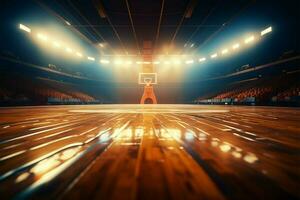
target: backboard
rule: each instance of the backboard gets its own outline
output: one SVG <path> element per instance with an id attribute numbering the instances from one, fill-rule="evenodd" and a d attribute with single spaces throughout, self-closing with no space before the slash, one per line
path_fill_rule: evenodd
<path id="1" fill-rule="evenodd" d="M 139 84 L 144 85 L 150 85 L 157 84 L 157 73 L 139 73 Z"/>

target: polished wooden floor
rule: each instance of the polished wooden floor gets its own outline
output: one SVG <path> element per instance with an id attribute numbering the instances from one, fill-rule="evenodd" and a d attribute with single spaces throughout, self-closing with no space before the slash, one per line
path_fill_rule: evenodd
<path id="1" fill-rule="evenodd" d="M 300 110 L 295 108 L 243 107 L 221 106 L 163 105 L 152 106 L 128 105 L 112 105 L 94 106 L 60 106 L 0 108 L 0 189 L 1 199 L 138 199 L 146 200 L 175 199 L 300 199 Z"/>

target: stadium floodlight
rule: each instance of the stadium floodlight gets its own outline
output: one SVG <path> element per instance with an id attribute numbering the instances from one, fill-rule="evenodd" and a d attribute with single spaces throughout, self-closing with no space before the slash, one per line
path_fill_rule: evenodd
<path id="1" fill-rule="evenodd" d="M 171 62 L 173 62 L 173 64 L 177 65 L 181 64 L 181 60 L 177 59 L 175 59 Z"/>
<path id="2" fill-rule="evenodd" d="M 217 57 L 219 55 L 216 53 L 214 54 L 212 54 L 211 57 L 213 59 Z"/>
<path id="3" fill-rule="evenodd" d="M 194 60 L 186 60 L 185 63 L 188 64 L 193 64 L 194 62 Z"/>
<path id="4" fill-rule="evenodd" d="M 160 64 L 160 61 L 153 61 L 153 64 Z"/>
<path id="5" fill-rule="evenodd" d="M 70 22 L 66 21 L 65 22 L 66 24 L 70 26 L 72 24 Z"/>
<path id="6" fill-rule="evenodd" d="M 253 42 L 254 40 L 254 36 L 249 36 L 251 37 L 246 38 L 244 42 L 247 44 Z"/>
<path id="7" fill-rule="evenodd" d="M 203 62 L 207 59 L 204 57 L 203 57 L 199 59 L 199 62 Z"/>
<path id="8" fill-rule="evenodd" d="M 239 48 L 241 46 L 239 45 L 241 44 L 237 43 L 233 45 L 232 48 L 233 49 L 235 50 Z"/>
<path id="9" fill-rule="evenodd" d="M 114 61 L 114 64 L 119 65 L 123 64 L 122 63 L 122 61 L 118 59 Z"/>
<path id="10" fill-rule="evenodd" d="M 31 33 L 31 29 L 28 27 L 22 24 L 19 24 L 19 28 L 22 30 L 27 31 L 25 32 Z"/>
<path id="11" fill-rule="evenodd" d="M 107 64 L 111 62 L 108 60 L 102 59 L 101 58 L 100 63 Z"/>
<path id="12" fill-rule="evenodd" d="M 48 37 L 46 35 L 39 33 L 37 35 L 38 38 L 44 41 L 48 41 Z"/>
<path id="13" fill-rule="evenodd" d="M 55 41 L 54 40 L 53 45 L 54 47 L 59 48 L 61 47 L 61 44 L 59 42 Z"/>
<path id="14" fill-rule="evenodd" d="M 223 55 L 228 53 L 228 49 L 223 49 L 222 52 Z"/>
<path id="15" fill-rule="evenodd" d="M 272 32 L 272 27 L 269 27 L 267 28 L 262 31 L 261 32 L 261 36 L 262 36 L 268 33 Z"/>
<path id="16" fill-rule="evenodd" d="M 131 65 L 132 63 L 132 61 L 131 60 L 127 60 L 126 63 L 127 65 Z"/>
<path id="17" fill-rule="evenodd" d="M 88 56 L 87 59 L 93 61 L 95 61 L 95 58 L 93 57 Z"/>
<path id="18" fill-rule="evenodd" d="M 72 53 L 74 51 L 70 48 L 68 47 L 67 46 L 65 50 L 69 53 Z"/>
<path id="19" fill-rule="evenodd" d="M 82 57 L 82 54 L 80 52 L 76 52 L 76 54 L 78 57 Z"/>

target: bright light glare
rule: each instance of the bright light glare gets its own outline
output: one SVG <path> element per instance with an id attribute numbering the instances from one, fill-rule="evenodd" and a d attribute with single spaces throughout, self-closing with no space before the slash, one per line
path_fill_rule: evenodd
<path id="1" fill-rule="evenodd" d="M 70 26 L 71 25 L 70 22 L 66 21 L 65 22 L 66 24 Z"/>
<path id="2" fill-rule="evenodd" d="M 31 32 L 31 29 L 28 27 L 22 24 L 19 24 L 19 27 L 20 29 L 25 31 L 29 33 Z"/>
<path id="3" fill-rule="evenodd" d="M 226 153 L 226 152 L 230 151 L 231 147 L 231 146 L 227 144 L 223 144 L 218 147 L 222 150 L 221 151 Z"/>
<path id="4" fill-rule="evenodd" d="M 211 58 L 216 58 L 218 56 L 216 52 L 215 54 L 213 54 L 212 53 Z"/>
<path id="5" fill-rule="evenodd" d="M 247 154 L 249 155 L 245 155 L 243 159 L 245 161 L 251 164 L 257 161 L 259 159 L 253 154 Z"/>
<path id="6" fill-rule="evenodd" d="M 118 65 L 122 64 L 122 61 L 120 60 L 116 60 L 115 59 L 114 64 Z"/>
<path id="7" fill-rule="evenodd" d="M 184 62 L 187 64 L 193 64 L 194 62 L 194 60 L 188 60 Z"/>
<path id="8" fill-rule="evenodd" d="M 173 62 L 173 64 L 177 65 L 181 64 L 181 60 L 177 59 L 174 59 Z"/>
<path id="9" fill-rule="evenodd" d="M 248 37 L 246 40 L 245 38 L 245 43 L 247 44 L 254 41 L 254 36 L 252 36 Z"/>
<path id="10" fill-rule="evenodd" d="M 60 164 L 60 161 L 54 157 L 53 156 L 49 158 L 41 161 L 32 168 L 31 168 L 30 172 L 36 174 L 36 175 L 45 173 L 53 168 L 54 168 Z"/>
<path id="11" fill-rule="evenodd" d="M 102 59 L 101 58 L 100 63 L 106 64 L 111 63 L 109 62 L 111 61 Z"/>
<path id="12" fill-rule="evenodd" d="M 207 59 L 204 57 L 202 58 L 201 59 L 200 57 L 199 62 L 203 62 Z"/>
<path id="13" fill-rule="evenodd" d="M 39 33 L 37 35 L 38 38 L 44 41 L 48 41 L 48 37 L 46 35 Z"/>
<path id="14" fill-rule="evenodd" d="M 126 61 L 127 66 L 128 65 L 131 65 L 133 63 L 131 62 L 133 61 L 130 60 Z"/>
<path id="15" fill-rule="evenodd" d="M 53 43 L 54 47 L 59 48 L 61 47 L 61 44 L 59 42 L 55 41 Z"/>
<path id="16" fill-rule="evenodd" d="M 82 57 L 82 54 L 80 52 L 76 52 L 76 54 L 78 57 Z"/>
<path id="17" fill-rule="evenodd" d="M 238 43 L 235 44 L 231 47 L 234 49 L 238 49 L 240 46 L 240 44 Z"/>
<path id="18" fill-rule="evenodd" d="M 261 36 L 262 36 L 268 33 L 272 32 L 272 27 L 269 27 L 267 28 L 262 31 L 261 32 Z"/>
<path id="19" fill-rule="evenodd" d="M 61 160 L 67 160 L 71 158 L 76 155 L 76 154 L 80 149 L 80 147 L 73 147 L 75 148 L 65 150 L 63 151 L 60 157 Z"/>
<path id="20" fill-rule="evenodd" d="M 227 54 L 228 53 L 228 49 L 224 49 L 223 51 L 222 49 L 222 54 Z"/>
<path id="21" fill-rule="evenodd" d="M 109 140 L 110 138 L 108 133 L 103 133 L 99 138 L 99 139 L 101 142 L 105 142 Z"/>
<path id="22" fill-rule="evenodd" d="M 195 63 L 193 59 L 190 60 L 182 60 L 185 59 L 183 57 L 179 59 L 178 55 L 171 55 L 168 60 L 157 60 L 152 62 L 150 61 L 136 61 L 136 64 L 141 64 L 145 65 L 154 64 L 163 64 L 167 65 L 171 64 L 178 65 L 182 63 L 189 64 Z M 35 33 L 35 31 L 34 32 L 38 39 L 45 42 L 49 41 L 53 46 L 53 47 L 58 48 L 64 49 L 66 52 L 71 53 L 75 51 L 69 47 L 66 47 L 64 43 L 60 43 L 60 41 L 53 40 L 50 36 L 50 39 L 46 34 L 40 33 Z M 214 58 L 218 57 L 218 53 L 221 55 L 224 55 L 231 52 L 231 51 L 235 51 L 241 47 L 242 46 L 243 48 L 243 43 L 241 42 L 239 43 L 234 43 L 231 47 L 223 49 L 221 52 L 216 53 L 210 55 L 211 60 L 212 59 L 216 59 Z M 131 60 L 127 60 L 125 61 L 118 59 L 114 61 L 104 60 L 100 60 L 100 63 L 108 63 L 113 62 L 118 65 L 123 64 L 130 65 L 134 62 Z M 254 41 L 259 39 L 258 34 L 253 34 L 246 38 L 245 37 L 244 43 L 246 44 L 254 42 Z M 19 29 L 20 29 L 26 32 L 31 33 L 31 29 L 23 24 L 19 24 Z M 272 27 L 270 26 L 260 32 L 261 37 L 262 36 L 271 32 L 272 32 Z M 107 46 L 109 44 L 102 42 L 97 44 L 102 48 Z M 192 43 L 188 44 L 184 44 L 184 46 L 187 46 L 194 47 L 195 43 Z M 203 57 L 198 59 L 199 62 L 203 62 L 207 59 Z M 83 57 L 82 53 L 76 52 L 77 57 Z M 95 61 L 95 57 L 87 57 L 88 60 Z M 71 25 L 68 21 L 64 20 L 67 25 Z M 189 57 L 184 57 L 186 59 L 190 58 Z M 209 58 L 209 56 L 206 57 Z M 184 56 L 186 55 L 181 55 Z M 160 59 L 162 58 L 157 58 Z"/>
<path id="23" fill-rule="evenodd" d="M 190 132 L 187 132 L 185 135 L 185 139 L 188 140 L 193 140 L 194 138 L 194 134 Z"/>
<path id="24" fill-rule="evenodd" d="M 95 58 L 93 57 L 89 57 L 88 55 L 87 59 L 93 61 L 95 61 Z"/>
<path id="25" fill-rule="evenodd" d="M 67 47 L 66 50 L 68 53 L 72 53 L 73 51 L 71 48 Z"/>

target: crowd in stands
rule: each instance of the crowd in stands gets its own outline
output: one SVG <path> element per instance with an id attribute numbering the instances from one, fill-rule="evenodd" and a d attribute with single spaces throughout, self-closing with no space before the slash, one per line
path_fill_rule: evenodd
<path id="1" fill-rule="evenodd" d="M 59 81 L 55 81 L 50 79 L 40 79 L 42 78 L 38 79 L 43 82 L 49 89 L 51 89 L 56 92 L 55 94 L 51 93 L 53 94 L 48 95 L 48 97 L 61 99 L 65 100 L 72 99 L 77 99 L 84 102 L 90 102 L 95 101 L 95 98 L 83 92 L 78 89 L 78 85 L 77 87 L 73 85 L 65 83 Z"/>
<path id="2" fill-rule="evenodd" d="M 76 85 L 54 80 L 41 78 L 27 78 L 18 76 L 14 76 L 14 80 L 6 77 L 1 77 L 0 84 L 0 105 L 18 105 L 16 104 L 24 105 L 34 105 L 57 104 L 77 104 L 96 103 L 100 103 L 101 101 L 84 91 L 83 91 Z"/>
<path id="3" fill-rule="evenodd" d="M 280 93 L 276 96 L 278 101 L 283 100 L 288 100 L 292 97 L 295 97 L 300 96 L 300 86 L 298 85 L 296 86 L 295 86 Z"/>
<path id="4" fill-rule="evenodd" d="M 214 97 L 215 99 L 219 99 L 232 98 L 237 100 L 235 101 L 242 101 L 242 100 L 247 98 L 250 97 L 260 98 L 260 99 L 266 96 L 271 93 L 273 91 L 271 87 L 256 87 L 254 88 L 253 88 L 245 90 L 241 90 L 239 89 L 228 92 L 222 93 Z"/>
<path id="5" fill-rule="evenodd" d="M 194 103 L 215 104 L 246 104 L 265 105 L 274 104 L 272 105 L 281 104 L 291 104 L 300 105 L 300 86 L 299 73 L 297 74 L 287 75 L 287 74 L 279 76 L 272 77 L 260 78 L 252 79 L 248 81 L 235 83 L 227 87 L 227 89 L 217 92 L 209 98 L 205 97 L 206 98 L 199 97 Z"/>

